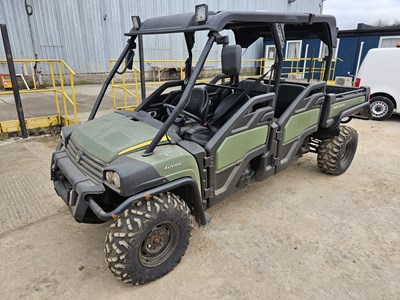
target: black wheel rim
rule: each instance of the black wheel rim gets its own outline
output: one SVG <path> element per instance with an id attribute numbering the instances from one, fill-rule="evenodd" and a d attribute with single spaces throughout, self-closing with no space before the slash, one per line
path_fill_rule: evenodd
<path id="1" fill-rule="evenodd" d="M 352 142 L 351 140 L 347 142 L 345 146 L 345 150 L 343 152 L 341 156 L 341 163 L 342 167 L 344 167 L 351 163 L 351 161 L 353 157 L 353 150 L 354 146 L 353 141 Z"/>
<path id="2" fill-rule="evenodd" d="M 165 222 L 157 225 L 152 228 L 146 236 L 143 241 L 140 248 L 139 256 L 139 260 L 142 265 L 146 267 L 155 267 L 161 264 L 167 260 L 176 248 L 178 242 L 179 236 L 179 229 L 176 223 L 170 222 Z"/>

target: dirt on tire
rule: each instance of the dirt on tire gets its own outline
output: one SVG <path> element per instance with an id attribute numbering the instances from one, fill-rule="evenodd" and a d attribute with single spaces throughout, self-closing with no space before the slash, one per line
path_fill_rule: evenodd
<path id="1" fill-rule="evenodd" d="M 172 193 L 159 194 L 161 195 L 151 197 L 150 199 L 133 203 L 131 207 L 125 210 L 110 226 L 110 230 L 106 237 L 105 248 L 106 263 L 112 274 L 118 279 L 125 283 L 135 285 L 147 283 L 161 277 L 169 272 L 180 262 L 181 258 L 185 253 L 188 246 L 192 228 L 192 219 L 189 208 L 184 201 Z M 146 257 L 143 253 L 146 249 L 143 250 L 143 243 L 145 248 L 147 247 L 146 238 L 154 229 L 157 230 L 163 224 L 171 224 L 170 233 L 163 236 L 157 235 L 155 238 L 166 240 L 166 244 L 163 249 L 160 245 L 158 253 L 156 250 L 148 252 L 154 256 L 149 256 L 149 262 L 145 261 Z M 174 227 L 176 231 L 175 237 L 171 232 Z M 157 258 L 156 254 L 160 256 L 157 261 L 151 259 Z M 171 242 L 171 248 L 165 248 Z"/>
<path id="2" fill-rule="evenodd" d="M 358 136 L 357 132 L 354 128 L 347 126 L 339 126 L 339 135 L 332 138 L 322 140 L 321 144 L 319 146 L 318 150 L 317 163 L 319 168 L 325 173 L 331 175 L 339 175 L 344 173 L 349 167 L 355 155 L 357 148 L 358 140 Z"/>

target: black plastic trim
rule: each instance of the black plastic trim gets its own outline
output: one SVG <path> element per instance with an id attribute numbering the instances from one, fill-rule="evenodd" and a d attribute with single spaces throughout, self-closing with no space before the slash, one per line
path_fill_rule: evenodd
<path id="1" fill-rule="evenodd" d="M 363 103 L 343 111 L 339 114 L 334 123 L 331 127 L 336 127 L 340 125 L 341 121 L 343 118 L 351 116 L 352 118 L 356 118 L 360 119 L 369 120 L 372 118 L 372 115 L 369 102 L 364 102 L 366 103 Z M 362 113 L 358 116 L 357 113 Z"/>
<path id="2" fill-rule="evenodd" d="M 205 162 L 206 153 L 203 147 L 202 147 L 198 144 L 191 141 L 181 140 L 183 141 L 178 142 L 178 145 L 188 152 L 195 158 L 200 174 L 201 186 L 201 190 L 202 190 L 206 189 L 207 185 L 207 172 L 205 168 L 204 162 Z"/>
<path id="3" fill-rule="evenodd" d="M 89 177 L 84 174 L 77 168 L 66 154 L 65 150 L 61 150 L 53 153 L 51 167 L 51 178 L 54 183 L 54 187 L 57 193 L 67 205 L 75 220 L 81 222 L 85 215 L 88 206 L 85 200 L 85 196 L 89 194 L 93 195 L 105 193 L 105 189 L 103 184 L 93 182 Z M 63 181 L 58 178 L 56 173 L 59 169 L 68 181 L 68 183 Z M 67 189 L 67 185 L 71 185 L 71 189 Z"/>
<path id="4" fill-rule="evenodd" d="M 118 157 L 111 163 L 104 168 L 103 180 L 105 179 L 104 176 L 105 172 L 110 171 L 117 172 L 120 178 L 121 186 L 118 191 L 115 186 L 107 184 L 107 185 L 122 196 L 127 197 L 131 196 L 140 192 L 168 182 L 166 178 L 160 175 L 157 171 L 152 165 L 136 159 L 123 155 Z"/>
<path id="5" fill-rule="evenodd" d="M 204 209 L 201 203 L 201 200 L 198 188 L 196 182 L 191 178 L 185 177 L 154 188 L 144 191 L 138 194 L 132 196 L 128 198 L 116 208 L 109 212 L 105 212 L 95 201 L 92 195 L 87 196 L 87 203 L 90 208 L 95 214 L 98 218 L 104 221 L 107 221 L 120 214 L 126 209 L 133 203 L 147 198 L 150 196 L 155 195 L 175 189 L 179 187 L 185 186 L 189 185 L 193 190 L 194 204 L 194 214 L 197 222 L 201 225 L 206 225 L 207 221 Z"/>

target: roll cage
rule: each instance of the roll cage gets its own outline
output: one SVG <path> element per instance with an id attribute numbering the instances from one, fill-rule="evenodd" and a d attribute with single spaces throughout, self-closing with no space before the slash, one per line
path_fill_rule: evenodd
<path id="1" fill-rule="evenodd" d="M 137 48 L 138 43 L 141 85 L 142 89 L 142 101 L 146 101 L 145 92 L 145 80 L 143 43 L 142 39 L 144 35 L 152 35 L 174 33 L 184 33 L 188 54 L 185 66 L 185 79 L 183 83 L 184 89 L 179 101 L 150 144 L 144 152 L 144 156 L 151 155 L 160 141 L 188 103 L 191 92 L 202 69 L 206 59 L 214 43 L 225 45 L 229 43 L 226 36 L 221 36 L 219 32 L 223 30 L 231 30 L 234 34 L 236 44 L 246 49 L 259 38 L 273 40 L 276 48 L 276 54 L 274 67 L 274 94 L 278 93 L 283 61 L 283 50 L 286 40 L 310 38 L 319 38 L 327 45 L 328 55 L 324 58 L 327 66 L 323 78 L 325 82 L 328 78 L 333 54 L 333 48 L 336 47 L 337 36 L 336 19 L 332 16 L 324 15 L 285 13 L 276 13 L 261 11 L 247 12 L 222 11 L 218 12 L 209 11 L 205 22 L 196 22 L 196 13 L 188 13 L 151 18 L 141 23 L 139 17 L 133 15 L 132 20 L 135 26 L 125 35 L 130 37 L 125 47 L 103 85 L 94 105 L 88 120 L 94 119 L 108 86 L 128 53 Z M 208 31 L 208 39 L 192 72 L 192 51 L 194 44 L 194 34 L 198 31 Z M 140 106 L 135 110 L 140 110 Z"/>

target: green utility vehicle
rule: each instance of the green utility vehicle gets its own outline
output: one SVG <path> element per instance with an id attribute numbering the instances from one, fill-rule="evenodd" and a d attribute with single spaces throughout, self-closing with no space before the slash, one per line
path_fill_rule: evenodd
<path id="1" fill-rule="evenodd" d="M 139 17 L 132 17 L 133 28 L 126 34 L 129 38 L 126 46 L 103 86 L 87 123 L 62 128 L 62 139 L 52 157 L 51 176 L 57 193 L 67 205 L 76 222 L 95 223 L 112 220 L 105 246 L 106 261 L 111 272 L 123 282 L 134 284 L 146 283 L 165 275 L 179 263 L 187 248 L 192 227 L 192 214 L 199 225 L 207 225 L 211 216 L 205 211 L 229 194 L 254 182 L 263 180 L 283 170 L 304 153 L 313 152 L 317 154 L 318 167 L 326 174 L 340 175 L 349 167 L 356 152 L 358 136 L 355 130 L 340 123 L 356 118 L 371 119 L 371 113 L 368 101 L 369 88 L 349 88 L 326 86 L 337 35 L 335 18 L 331 16 L 304 14 L 274 13 L 262 11 L 251 12 L 209 11 L 206 5 L 197 5 L 195 12 L 154 18 L 141 22 Z M 123 72 L 132 67 L 133 51 L 138 47 L 142 82 L 144 86 L 144 64 L 143 37 L 157 34 L 182 33 L 185 39 L 188 55 L 185 66 L 185 79 L 168 81 L 160 86 L 133 111 L 119 110 L 94 119 L 108 85 L 125 59 L 126 65 Z M 282 78 L 283 50 L 286 39 L 320 38 L 327 46 L 329 54 L 325 57 L 326 67 L 323 82 L 290 81 Z M 242 52 L 260 38 L 274 41 L 276 49 L 275 61 L 270 71 L 255 79 L 240 77 Z M 197 81 L 212 46 L 221 48 L 222 73 L 207 83 Z M 206 43 L 193 69 L 192 62 L 195 33 L 206 35 Z"/>

